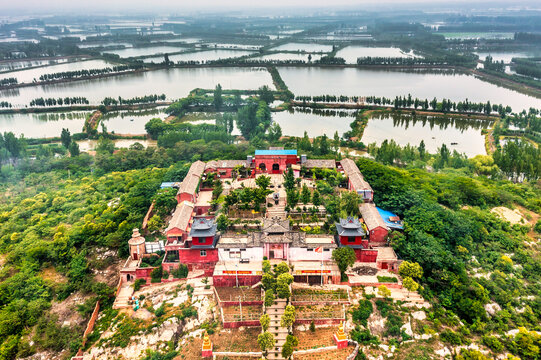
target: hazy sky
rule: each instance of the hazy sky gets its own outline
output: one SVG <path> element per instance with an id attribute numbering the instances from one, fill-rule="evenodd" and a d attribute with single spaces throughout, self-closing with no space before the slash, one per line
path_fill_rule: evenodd
<path id="1" fill-rule="evenodd" d="M 497 6 L 493 0 L 404 0 L 303 0 L 265 0 L 261 1 L 251 0 L 83 0 L 0 0 L 0 10 L 5 11 L 21 11 L 31 13 L 45 12 L 50 14 L 55 13 L 75 12 L 84 14 L 90 12 L 149 11 L 156 12 L 167 11 L 181 13 L 186 11 L 249 10 L 260 8 L 272 8 L 276 10 L 293 7 L 302 7 L 312 10 L 318 8 L 331 6 L 336 8 L 353 7 L 357 9 L 394 6 L 399 7 L 403 6 L 425 8 L 428 4 L 433 5 L 437 4 L 444 7 L 452 7 L 475 3 L 487 3 L 489 7 L 514 6 L 521 4 L 535 5 L 537 1 L 527 0 L 518 0 L 498 1 Z"/>

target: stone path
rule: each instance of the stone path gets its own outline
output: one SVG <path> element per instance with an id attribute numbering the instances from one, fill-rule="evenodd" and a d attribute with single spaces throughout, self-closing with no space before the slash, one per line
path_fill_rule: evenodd
<path id="1" fill-rule="evenodd" d="M 281 327 L 280 322 L 281 322 L 281 318 L 285 311 L 286 303 L 286 299 L 277 299 L 272 306 L 268 307 L 266 311 L 270 318 L 269 332 L 273 334 L 276 342 L 274 347 L 271 351 L 270 349 L 268 354 L 267 359 L 271 360 L 274 359 L 283 359 L 281 354 L 283 345 L 285 343 L 288 332 L 287 328 Z"/>
<path id="2" fill-rule="evenodd" d="M 133 294 L 133 292 L 134 292 L 131 281 L 126 283 L 122 284 L 120 291 L 116 297 L 113 305 L 113 309 L 116 309 L 127 308 L 131 306 L 127 303 Z"/>

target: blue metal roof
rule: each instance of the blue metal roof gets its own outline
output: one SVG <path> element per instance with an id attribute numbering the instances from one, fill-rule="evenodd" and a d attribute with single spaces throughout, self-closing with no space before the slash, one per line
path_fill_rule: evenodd
<path id="1" fill-rule="evenodd" d="M 297 155 L 297 150 L 256 150 L 255 153 L 256 157 L 258 155 Z"/>
<path id="2" fill-rule="evenodd" d="M 378 207 L 376 207 L 380 215 L 383 219 L 385 223 L 389 228 L 402 230 L 403 229 L 403 225 L 402 221 L 396 222 L 390 221 L 391 216 L 392 217 L 399 217 L 393 213 L 389 211 L 384 210 Z"/>

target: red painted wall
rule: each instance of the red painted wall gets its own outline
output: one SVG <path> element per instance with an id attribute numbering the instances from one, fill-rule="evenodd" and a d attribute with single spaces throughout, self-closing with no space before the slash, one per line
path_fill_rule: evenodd
<path id="1" fill-rule="evenodd" d="M 209 263 L 213 262 L 214 263 L 218 262 L 218 249 L 206 249 L 206 256 L 201 256 L 199 252 L 203 249 L 179 249 L 179 257 L 180 263 L 188 264 L 199 263 Z"/>
<path id="2" fill-rule="evenodd" d="M 257 173 L 273 173 L 272 169 L 272 165 L 276 163 L 279 164 L 279 169 L 276 173 L 282 173 L 287 169 L 287 165 L 293 164 L 297 164 L 298 160 L 297 155 L 256 155 L 255 158 L 255 167 Z M 265 164 L 266 171 L 260 170 L 260 166 L 262 163 Z"/>
<path id="3" fill-rule="evenodd" d="M 150 274 L 154 267 L 149 267 L 147 268 L 137 268 L 136 271 L 136 278 L 139 279 L 139 278 L 150 279 Z"/>
<path id="4" fill-rule="evenodd" d="M 355 249 L 356 257 L 357 257 L 357 261 L 362 262 L 370 262 L 375 263 L 377 258 L 377 254 L 378 252 L 377 250 L 373 250 Z"/>
<path id="5" fill-rule="evenodd" d="M 378 227 L 369 231 L 369 238 L 371 242 L 385 242 L 388 234 L 387 230 L 381 227 Z"/>
<path id="6" fill-rule="evenodd" d="M 236 279 L 235 275 L 217 275 L 213 277 L 213 282 L 214 286 L 219 287 L 236 287 Z M 243 275 L 238 277 L 238 282 L 239 286 L 251 286 L 255 284 L 261 280 L 262 276 L 255 276 Z"/>
<path id="7" fill-rule="evenodd" d="M 193 245 L 212 245 L 214 240 L 214 238 L 212 235 L 211 237 L 201 238 L 197 237 L 193 237 L 192 244 Z M 200 240 L 203 240 L 203 242 L 198 241 Z"/>
<path id="8" fill-rule="evenodd" d="M 363 238 L 360 236 L 355 237 L 355 242 L 353 243 L 348 242 L 348 237 L 346 236 L 340 236 L 340 240 L 341 244 L 345 246 L 350 245 L 362 245 Z"/>

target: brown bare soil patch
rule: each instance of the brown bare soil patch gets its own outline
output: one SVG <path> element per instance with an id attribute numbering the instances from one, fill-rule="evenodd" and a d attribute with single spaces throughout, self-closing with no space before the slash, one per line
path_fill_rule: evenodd
<path id="1" fill-rule="evenodd" d="M 238 301 L 239 297 L 244 301 L 258 301 L 262 300 L 261 295 L 261 289 L 258 287 L 253 289 L 248 287 L 239 287 L 241 288 L 233 287 L 217 287 L 216 290 L 219 296 L 221 301 Z"/>
<path id="2" fill-rule="evenodd" d="M 347 347 L 342 349 L 332 350 L 316 353 L 310 354 L 297 354 L 293 356 L 297 360 L 340 360 L 345 359 L 351 354 L 354 349 L 351 345 Z"/>
<path id="3" fill-rule="evenodd" d="M 299 343 L 298 350 L 310 349 L 329 346 L 335 345 L 333 337 L 333 334 L 338 331 L 338 327 L 332 326 L 334 327 L 316 328 L 316 332 L 306 331 L 302 331 L 294 330 L 294 335 L 299 339 Z"/>
<path id="4" fill-rule="evenodd" d="M 256 352 L 260 351 L 257 341 L 257 337 L 261 332 L 261 328 L 255 328 L 233 329 L 223 329 L 209 336 L 213 345 L 213 351 L 222 352 L 222 351 L 243 352 Z M 201 360 L 201 354 L 202 338 L 191 338 L 185 345 L 181 346 L 179 353 L 180 355 L 175 358 L 175 360 Z M 243 357 L 230 357 L 230 359 L 243 359 Z"/>

